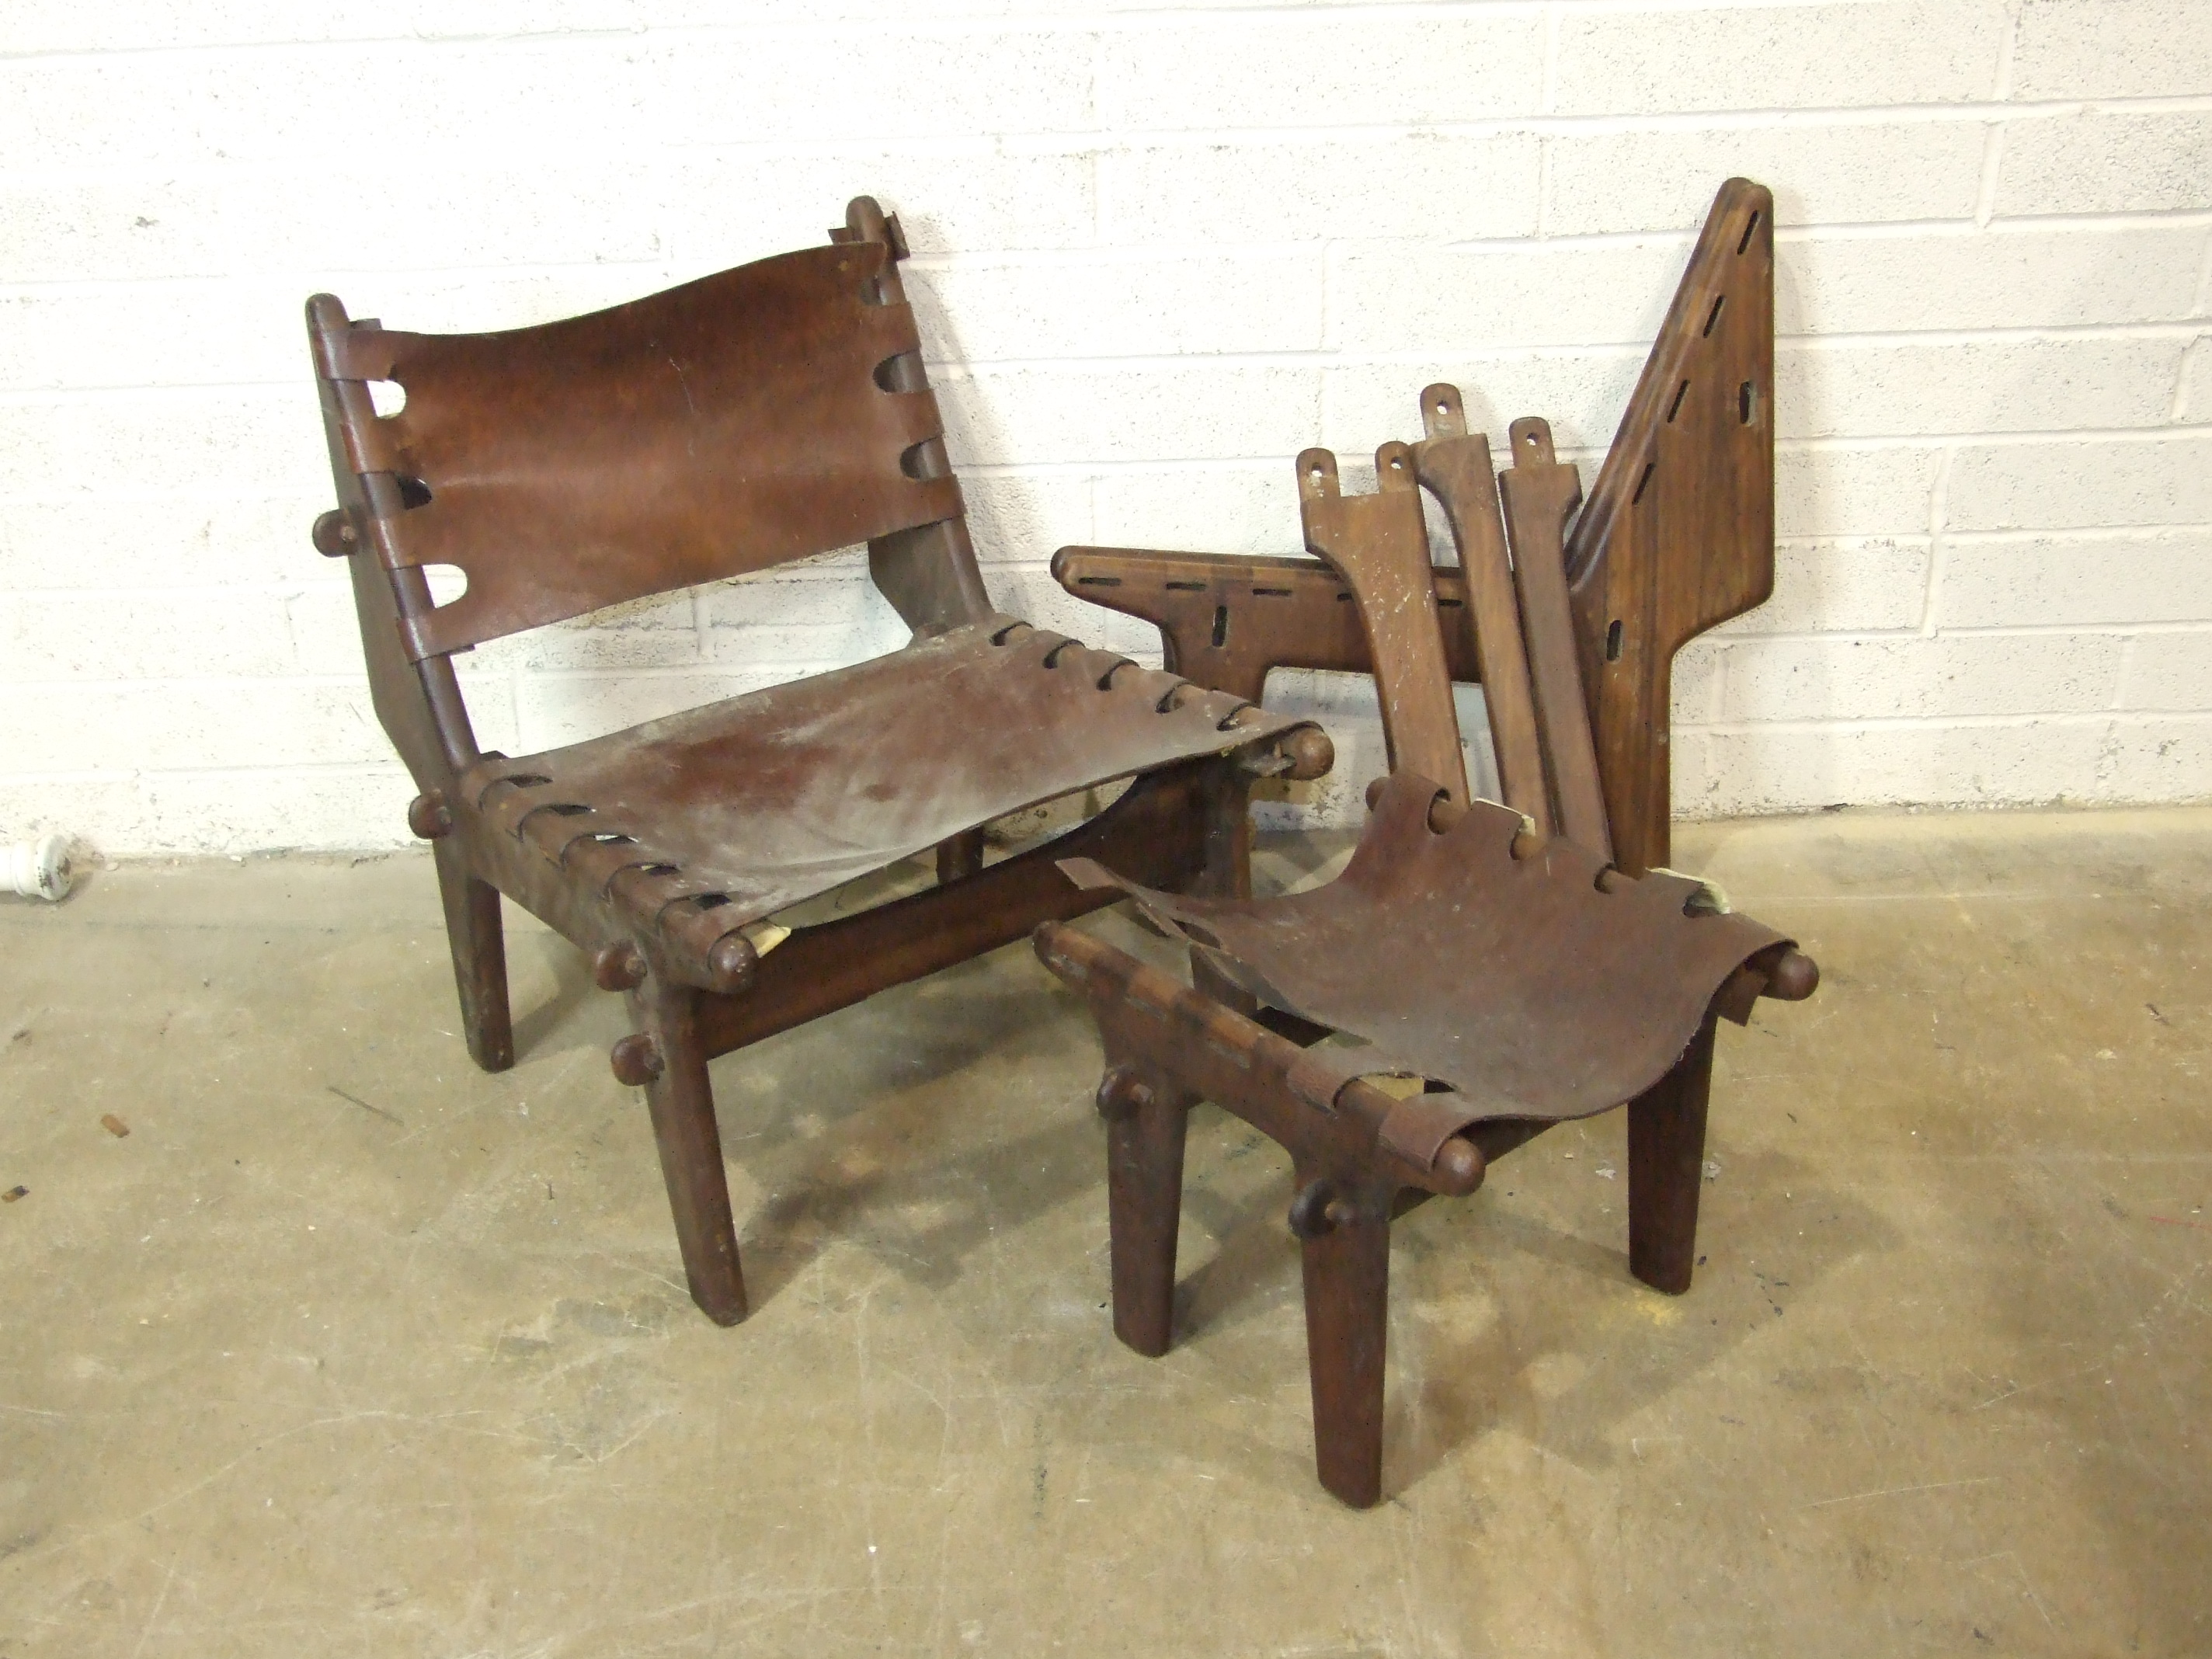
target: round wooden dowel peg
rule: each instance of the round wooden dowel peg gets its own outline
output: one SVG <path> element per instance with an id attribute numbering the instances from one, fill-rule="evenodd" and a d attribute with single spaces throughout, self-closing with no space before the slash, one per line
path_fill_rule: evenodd
<path id="1" fill-rule="evenodd" d="M 434 790 L 418 796 L 410 803 L 407 814 L 407 821 L 411 832 L 422 839 L 434 840 L 447 835 L 453 828 L 452 815 L 441 793 Z"/>
<path id="2" fill-rule="evenodd" d="M 1801 951 L 1790 949 L 1783 954 L 1768 976 L 1765 995 L 1778 1000 L 1801 1000 L 1809 997 L 1820 983 L 1820 969 L 1813 959 Z"/>
<path id="3" fill-rule="evenodd" d="M 641 951 L 633 944 L 624 941 L 603 946 L 591 956 L 593 982 L 603 990 L 613 992 L 630 990 L 643 982 L 648 967 Z"/>
<path id="4" fill-rule="evenodd" d="M 1333 1185 L 1327 1179 L 1318 1179 L 1306 1184 L 1295 1195 L 1288 1211 L 1288 1224 L 1292 1235 L 1303 1240 L 1318 1238 L 1331 1231 L 1349 1217 L 1348 1207 L 1342 1204 Z"/>
<path id="5" fill-rule="evenodd" d="M 741 933 L 732 932 L 716 940 L 708 951 L 706 961 L 708 988 L 720 994 L 733 994 L 750 986 L 758 965 L 758 953 L 753 944 Z"/>
<path id="6" fill-rule="evenodd" d="M 1115 1066 L 1106 1073 L 1097 1091 L 1096 1104 L 1100 1115 L 1110 1121 L 1127 1118 L 1151 1105 L 1156 1097 L 1153 1089 L 1127 1066 Z"/>
<path id="7" fill-rule="evenodd" d="M 1292 781 L 1309 781 L 1322 777 L 1332 769 L 1335 759 L 1333 742 L 1320 727 L 1310 726 L 1297 728 L 1284 738 L 1279 750 L 1291 763 L 1285 775 Z"/>
<path id="8" fill-rule="evenodd" d="M 311 533 L 312 543 L 319 552 L 328 557 L 347 556 L 358 546 L 358 535 L 347 514 L 338 509 L 322 514 L 315 520 Z"/>
<path id="9" fill-rule="evenodd" d="M 1427 824 L 1431 832 L 1439 835 L 1447 834 L 1468 815 L 1469 809 L 1465 804 L 1453 800 L 1449 793 L 1440 791 L 1431 799 L 1427 815 Z"/>
<path id="10" fill-rule="evenodd" d="M 611 1064 L 617 1080 L 628 1086 L 642 1088 L 661 1074 L 665 1063 L 658 1042 L 647 1033 L 634 1033 L 617 1042 L 611 1051 Z"/>
<path id="11" fill-rule="evenodd" d="M 1433 1167 L 1440 1191 L 1449 1196 L 1465 1196 L 1480 1188 L 1486 1173 L 1486 1163 L 1480 1148 L 1462 1135 L 1455 1135 L 1445 1141 L 1438 1152 Z"/>

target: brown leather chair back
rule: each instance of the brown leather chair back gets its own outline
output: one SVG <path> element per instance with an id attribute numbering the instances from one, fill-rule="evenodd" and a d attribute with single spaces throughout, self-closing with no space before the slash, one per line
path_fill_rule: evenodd
<path id="1" fill-rule="evenodd" d="M 920 369 L 919 335 L 896 276 L 892 239 L 873 203 L 854 203 L 854 225 L 831 245 L 764 259 L 610 310 L 535 327 L 487 334 L 424 335 L 350 323 L 337 299 L 321 295 L 309 303 L 310 327 L 337 442 L 361 483 L 364 530 L 386 570 L 453 565 L 467 575 L 464 595 L 431 606 L 419 578 L 398 581 L 400 631 L 409 656 L 420 659 L 623 602 L 961 518 L 960 489 L 943 462 L 941 416 Z M 399 413 L 375 416 L 361 381 L 397 380 L 407 396 Z"/>

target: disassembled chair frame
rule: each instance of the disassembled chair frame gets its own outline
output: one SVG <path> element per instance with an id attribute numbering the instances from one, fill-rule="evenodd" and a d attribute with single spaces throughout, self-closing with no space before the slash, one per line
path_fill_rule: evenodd
<path id="1" fill-rule="evenodd" d="M 1350 868 L 1323 889 L 1267 901 L 1175 898 L 1078 858 L 1062 865 L 1079 884 L 1122 890 L 1251 1000 L 1251 1016 L 1072 927 L 1048 922 L 1036 934 L 1040 959 L 1085 997 L 1100 1028 L 1108 1066 L 1098 1103 L 1107 1119 L 1115 1330 L 1149 1355 L 1168 1346 L 1186 1113 L 1207 1098 L 1264 1130 L 1291 1152 L 1297 1182 L 1290 1226 L 1302 1242 L 1318 1471 L 1326 1488 L 1357 1507 L 1380 1498 L 1389 1223 L 1413 1203 L 1474 1190 L 1491 1160 L 1558 1121 L 1628 1105 L 1631 1271 L 1658 1289 L 1680 1293 L 1691 1279 L 1715 1021 L 1747 1018 L 1753 999 L 1809 995 L 1818 971 L 1788 940 L 1726 909 L 1703 884 L 1664 871 L 1629 878 L 1603 856 L 1605 818 L 1567 629 L 1558 532 L 1568 497 L 1540 422 L 1518 422 L 1504 493 L 1519 590 L 1516 623 L 1535 674 L 1492 707 L 1515 790 L 1564 802 L 1552 832 L 1533 814 L 1468 799 L 1421 532 L 1416 468 L 1425 463 L 1459 526 L 1496 508 L 1464 483 L 1486 468 L 1486 441 L 1449 429 L 1456 396 L 1433 386 L 1423 397 L 1443 416 L 1421 459 L 1405 444 L 1377 452 L 1378 493 L 1343 496 L 1329 453 L 1309 450 L 1298 461 L 1308 545 L 1346 582 L 1368 630 L 1393 767 Z M 1359 1047 L 1303 1047 L 1270 1025 L 1309 1041 L 1340 1031 Z M 1471 586 L 1478 579 L 1480 544 L 1468 535 L 1461 546 Z M 1400 1099 L 1368 1079 L 1405 1078 L 1418 1091 Z M 1546 659 L 1560 663 L 1559 684 L 1543 691 Z"/>
<path id="2" fill-rule="evenodd" d="M 1673 658 L 1686 641 L 1766 599 L 1773 581 L 1772 205 L 1768 190 L 1735 178 L 1721 186 L 1603 466 L 1567 537 L 1565 569 L 1578 659 L 1617 866 L 1632 875 L 1669 862 L 1669 699 Z M 1273 667 L 1371 672 L 1371 658 L 1344 583 L 1313 561 L 1079 546 L 1058 552 L 1052 571 L 1071 594 L 1155 623 L 1162 630 L 1165 666 L 1198 683 L 1259 702 Z M 1437 568 L 1431 574 L 1453 679 L 1486 682 L 1479 623 L 1498 602 L 1495 562 L 1477 525 L 1478 568 Z M 1557 661 L 1538 666 L 1538 687 L 1560 683 Z M 1529 811 L 1531 801 L 1506 784 L 1508 801 Z"/>
<path id="3" fill-rule="evenodd" d="M 1297 464 L 1307 544 L 1322 567 L 1223 559 L 1067 550 L 1056 565 L 1073 590 L 1139 615 L 1160 611 L 1179 668 L 1202 600 L 1216 607 L 1201 635 L 1217 654 L 1237 635 L 1228 608 L 1237 586 L 1253 589 L 1235 673 L 1260 676 L 1273 662 L 1373 669 L 1392 768 L 1352 866 L 1325 889 L 1262 902 L 1173 898 L 1079 858 L 1064 865 L 1077 883 L 1127 892 L 1234 994 L 1206 995 L 1071 927 L 1040 927 L 1039 957 L 1086 999 L 1103 1034 L 1115 1333 L 1147 1355 L 1169 1346 L 1186 1112 L 1211 1099 L 1285 1145 L 1296 1170 L 1290 1226 L 1302 1243 L 1317 1462 L 1322 1485 L 1355 1507 L 1380 1499 L 1389 1222 L 1427 1197 L 1473 1192 L 1492 1160 L 1560 1121 L 1628 1106 L 1630 1268 L 1654 1288 L 1680 1294 L 1692 1279 L 1715 1022 L 1747 1019 L 1756 998 L 1809 996 L 1818 969 L 1791 945 L 1649 857 L 1664 848 L 1665 748 L 1658 744 L 1656 841 L 1649 766 L 1614 786 L 1614 750 L 1592 738 L 1563 532 L 1581 492 L 1540 419 L 1512 423 L 1510 468 L 1493 476 L 1487 439 L 1468 433 L 1456 389 L 1438 384 L 1421 394 L 1425 439 L 1378 450 L 1375 495 L 1343 496 L 1330 453 L 1309 450 Z M 1648 711 L 1686 616 L 1755 603 L 1771 582 L 1771 546 L 1754 547 L 1737 492 L 1771 505 L 1771 439 L 1744 444 L 1674 383 L 1656 431 L 1632 408 L 1622 430 L 1632 456 L 1655 449 L 1687 483 L 1667 491 L 1647 459 L 1574 591 L 1643 599 L 1607 620 L 1598 657 L 1636 670 L 1609 708 L 1617 725 Z M 1682 331 L 1719 317 L 1726 295 L 1707 299 L 1714 247 L 1763 246 L 1765 193 L 1736 181 L 1725 190 L 1638 397 L 1682 375 Z M 1480 671 L 1507 805 L 1469 802 L 1447 675 Z M 1430 568 L 1416 484 L 1437 496 L 1458 545 L 1456 573 Z M 1703 430 L 1724 455 L 1706 465 L 1668 433 Z M 1738 311 L 1760 319 L 1766 282 L 1754 274 Z M 1347 608 L 1364 634 L 1359 660 L 1342 647 Z M 1395 1075 L 1419 1091 L 1401 1097 L 1369 1079 Z M 1771 356 L 1753 340 L 1722 367 Z M 1722 534 L 1700 539 L 1698 515 L 1722 517 Z M 1463 616 L 1444 628 L 1438 606 L 1449 596 Z M 1128 592 L 1172 571 L 1175 587 Z M 1365 1046 L 1312 1045 L 1337 1031 Z M 1620 843 L 1649 860 L 1632 872 Z M 1701 552 L 1729 568 L 1702 573 Z"/>
<path id="4" fill-rule="evenodd" d="M 747 1307 L 707 1065 L 709 1060 L 1109 901 L 1068 886 L 1051 861 L 1079 849 L 1165 886 L 1249 891 L 1248 790 L 1255 775 L 1319 776 L 1330 757 L 1319 730 L 1000 614 L 983 589 L 897 267 L 906 250 L 896 221 L 860 197 L 825 246 L 757 262 L 605 313 L 500 334 L 431 336 L 390 331 L 319 295 L 307 316 L 339 507 L 316 521 L 317 549 L 348 559 L 375 711 L 419 789 L 408 823 L 433 843 L 470 1054 L 489 1072 L 514 1063 L 499 899 L 506 894 L 591 955 L 594 982 L 626 996 L 635 1030 L 613 1047 L 616 1078 L 645 1091 L 692 1297 L 713 1320 L 732 1324 Z M 914 632 L 908 646 L 877 660 L 517 761 L 477 747 L 452 654 L 520 629 L 866 541 L 872 578 Z M 1118 801 L 1059 842 L 984 866 L 983 825 L 1019 808 L 1133 775 Z M 776 912 L 934 846 L 939 886 L 829 922 L 787 929 Z M 468 591 L 435 603 L 424 567 L 462 568 Z M 403 384 L 406 407 L 380 417 L 369 383 Z"/>

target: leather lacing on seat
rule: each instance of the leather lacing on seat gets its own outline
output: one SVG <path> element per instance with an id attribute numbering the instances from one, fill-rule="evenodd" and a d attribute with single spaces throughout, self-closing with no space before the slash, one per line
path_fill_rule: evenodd
<path id="1" fill-rule="evenodd" d="M 567 877 L 624 915 L 633 927 L 651 928 L 696 963 L 703 963 L 719 941 L 759 920 L 744 913 L 720 915 L 733 902 L 716 882 L 691 876 L 677 860 L 654 849 L 649 825 L 610 820 L 599 805 L 569 797 L 544 756 L 525 764 L 488 754 L 470 774 L 466 797 L 482 817 L 561 869 Z M 1099 695 L 1135 704 L 1141 699 L 1159 716 L 1199 714 L 1214 732 L 1229 733 L 1263 718 L 1262 711 L 1245 699 L 1208 690 L 1176 674 L 1146 668 L 1124 654 L 1092 649 L 1078 640 L 1008 619 L 988 635 L 994 647 L 1036 653 L 1036 665 L 1049 674 L 1082 674 Z"/>
<path id="2" fill-rule="evenodd" d="M 1115 678 L 1122 668 L 1135 668 L 1141 679 L 1132 684 L 1153 695 L 1155 712 L 1164 714 L 1176 713 L 1196 698 L 1211 712 L 1220 708 L 1213 729 L 1224 732 L 1236 729 L 1257 705 L 1233 695 L 1212 691 L 1183 678 L 1164 671 L 1148 670 L 1125 655 L 1094 649 L 1071 637 L 1039 630 L 1025 622 L 1014 621 L 992 633 L 991 643 L 1002 648 L 1024 630 L 1036 635 L 1040 641 L 1050 641 L 1038 661 L 1041 668 L 1057 672 L 1071 652 L 1079 653 L 1076 661 L 1102 694 L 1123 690 Z"/>

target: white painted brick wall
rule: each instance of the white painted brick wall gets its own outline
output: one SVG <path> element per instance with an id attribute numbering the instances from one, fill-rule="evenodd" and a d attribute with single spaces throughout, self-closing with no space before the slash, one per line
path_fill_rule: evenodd
<path id="1" fill-rule="evenodd" d="M 346 584 L 305 540 L 330 495 L 299 307 L 327 287 L 360 313 L 428 330 L 510 326 L 597 307 L 816 240 L 860 191 L 899 209 L 915 253 L 909 273 L 989 581 L 1009 608 L 1136 654 L 1157 648 L 1146 629 L 1062 595 L 1043 562 L 1073 540 L 1297 552 L 1289 457 L 1314 441 L 1338 447 L 1354 480 L 1378 441 L 1409 434 L 1419 386 L 1454 378 L 1486 427 L 1543 412 L 1586 471 L 1601 457 L 1712 189 L 1730 172 L 1766 181 L 1778 198 L 1779 535 L 1775 600 L 1686 651 L 1676 672 L 1678 808 L 1703 815 L 1860 803 L 2162 800 L 2212 793 L 2212 6 L 2197 0 L 1477 0 L 1431 4 L 1108 0 L 552 0 L 13 3 L 0 16 L 0 684 L 21 714 L 0 756 L 0 839 L 55 824 L 114 852 L 392 844 L 408 788 L 369 713 Z M 481 737 L 519 753 L 892 647 L 902 631 L 851 553 L 484 647 L 462 665 Z M 1370 696 L 1359 683 L 1286 675 L 1274 690 L 1330 721 L 1345 763 L 1311 811 L 1347 814 L 1379 758 Z"/>

